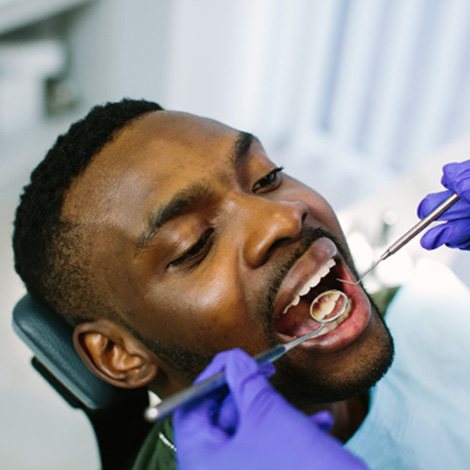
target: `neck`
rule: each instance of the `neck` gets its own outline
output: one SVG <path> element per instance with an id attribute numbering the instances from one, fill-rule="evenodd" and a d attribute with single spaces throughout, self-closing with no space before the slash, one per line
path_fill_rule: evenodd
<path id="1" fill-rule="evenodd" d="M 330 433 L 343 442 L 345 442 L 350 439 L 360 426 L 367 415 L 369 403 L 367 394 L 359 395 L 350 399 L 331 404 L 330 410 L 336 420 Z"/>
<path id="2" fill-rule="evenodd" d="M 304 412 L 311 414 L 325 410 L 329 411 L 333 416 L 334 420 L 334 424 L 330 432 L 334 436 L 343 442 L 345 442 L 350 439 L 360 426 L 364 420 L 368 412 L 368 394 L 362 394 L 354 397 L 350 399 L 327 404 L 309 406 L 307 410 L 304 407 Z"/>

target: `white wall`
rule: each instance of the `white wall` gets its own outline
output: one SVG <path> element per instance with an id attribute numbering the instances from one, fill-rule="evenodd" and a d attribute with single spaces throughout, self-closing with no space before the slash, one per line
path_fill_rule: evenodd
<path id="1" fill-rule="evenodd" d="M 432 173 L 437 190 L 439 167 L 444 160 L 469 158 L 465 146 L 455 147 L 436 158 L 430 158 L 432 151 L 470 131 L 470 2 L 465 0 L 97 0 L 85 8 L 72 12 L 62 27 L 70 52 L 70 78 L 77 84 L 82 104 L 81 114 L 93 104 L 126 96 L 143 97 L 160 102 L 163 106 L 209 116 L 259 135 L 276 160 L 286 165 L 287 170 L 321 191 L 340 209 L 365 196 L 373 199 L 385 182 L 413 169 L 418 170 L 416 180 L 408 180 L 399 205 L 388 190 L 386 200 L 378 200 L 347 214 L 351 227 L 362 228 L 363 222 L 378 221 L 368 234 L 376 234 L 383 208 L 398 208 L 407 224 L 414 220 L 415 203 L 433 185 L 414 184 Z M 9 317 L 13 304 L 24 290 L 13 271 L 10 244 L 11 223 L 21 186 L 57 135 L 77 116 L 72 114 L 39 123 L 16 139 L 0 140 L 0 181 L 2 200 L 0 215 L 0 250 L 3 262 L 0 272 L 1 303 L 3 310 L 0 388 L 2 433 L 2 463 L 11 469 L 90 468 L 97 459 L 92 437 L 83 417 L 72 413 L 27 363 L 28 352 L 11 333 Z M 21 391 L 13 401 L 19 383 Z"/>
<path id="2" fill-rule="evenodd" d="M 468 60 L 470 49 L 470 3 L 465 0 L 331 0 L 327 2 L 306 0 L 242 0 L 235 2 L 211 0 L 176 0 L 171 3 L 167 79 L 166 105 L 215 117 L 236 126 L 258 132 L 275 156 L 283 159 L 295 174 L 303 175 L 314 167 L 318 169 L 320 183 L 313 177 L 307 181 L 328 192 L 328 180 L 333 183 L 335 203 L 342 207 L 353 200 L 372 194 L 385 182 L 415 168 L 442 145 L 470 132 L 470 86 Z M 364 171 L 369 172 L 368 185 L 363 184 Z M 338 193 L 345 185 L 349 190 Z"/>

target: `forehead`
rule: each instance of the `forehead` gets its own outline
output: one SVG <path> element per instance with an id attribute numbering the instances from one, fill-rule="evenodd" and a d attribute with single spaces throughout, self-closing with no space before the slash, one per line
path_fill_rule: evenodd
<path id="1" fill-rule="evenodd" d="M 115 207 L 122 207 L 137 198 L 141 199 L 155 193 L 161 201 L 168 197 L 189 181 L 208 177 L 208 167 L 214 174 L 230 164 L 230 152 L 239 132 L 216 121 L 185 113 L 166 111 L 160 111 L 147 114 L 131 123 L 118 133 L 117 137 L 97 154 L 84 173 L 72 185 L 65 199 L 63 214 L 74 219 L 82 219 L 93 209 L 89 217 L 96 217 L 97 210 L 105 217 L 109 216 Z"/>

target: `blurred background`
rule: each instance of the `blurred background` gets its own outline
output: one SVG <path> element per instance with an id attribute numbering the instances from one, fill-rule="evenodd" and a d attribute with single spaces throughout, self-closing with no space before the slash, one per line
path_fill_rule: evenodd
<path id="1" fill-rule="evenodd" d="M 11 331 L 11 308 L 25 291 L 14 272 L 10 242 L 12 221 L 20 192 L 30 173 L 60 133 L 95 104 L 127 97 L 152 99 L 165 107 L 211 117 L 258 135 L 272 157 L 290 173 L 314 187 L 330 201 L 339 214 L 349 238 L 360 271 L 366 268 L 380 250 L 415 221 L 416 205 L 427 192 L 438 190 L 442 163 L 470 158 L 470 0 L 0 0 L 0 281 L 1 294 L 0 413 L 0 456 L 2 469 L 99 468 L 98 456 L 91 430 L 83 415 L 70 409 L 29 365 L 30 353 Z M 466 283 L 470 282 L 470 269 L 464 255 L 458 256 L 444 248 L 431 255 L 422 252 L 416 240 L 367 279 L 370 289 L 404 283 L 418 257 L 432 256 L 451 267 Z"/>

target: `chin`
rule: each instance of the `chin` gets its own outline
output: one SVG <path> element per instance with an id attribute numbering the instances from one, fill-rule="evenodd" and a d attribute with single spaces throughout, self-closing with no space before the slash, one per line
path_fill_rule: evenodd
<path id="1" fill-rule="evenodd" d="M 308 412 L 316 405 L 323 403 L 330 403 L 349 399 L 355 396 L 365 393 L 383 377 L 389 368 L 393 360 L 394 350 L 392 337 L 379 314 L 376 313 L 377 326 L 366 333 L 363 338 L 346 350 L 341 351 L 341 355 L 320 358 L 320 360 L 313 360 L 306 364 L 295 357 L 287 357 L 280 360 L 276 365 L 277 372 L 272 379 L 272 383 L 285 398 L 295 406 L 303 411 Z"/>

